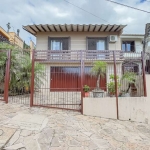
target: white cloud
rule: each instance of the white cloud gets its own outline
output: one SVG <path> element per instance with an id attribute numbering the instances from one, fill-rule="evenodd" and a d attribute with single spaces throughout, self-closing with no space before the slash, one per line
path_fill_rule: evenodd
<path id="1" fill-rule="evenodd" d="M 67 3 L 63 0 L 19 0 L 12 0 L 14 1 L 7 0 L 3 1 L 1 0 L 0 7 L 0 25 L 7 31 L 6 24 L 10 21 L 12 27 L 11 30 L 12 32 L 14 27 L 15 32 L 18 28 L 21 30 L 20 34 L 21 38 L 29 43 L 30 37 L 35 40 L 33 36 L 22 29 L 22 25 L 26 25 L 35 23 L 36 24 L 54 24 L 61 23 L 59 24 L 69 23 L 92 24 L 125 24 L 129 25 L 125 29 L 125 33 L 144 33 L 145 29 L 145 24 L 150 21 L 150 14 L 142 12 L 132 9 L 121 6 L 108 2 L 104 0 L 67 0 L 70 2 L 98 16 L 103 19 L 97 18 Z M 140 4 L 140 0 L 114 0 L 131 6 L 132 6 L 149 11 L 150 9 L 150 3 L 146 2 Z M 106 20 L 107 22 L 103 21 L 102 19 Z"/>

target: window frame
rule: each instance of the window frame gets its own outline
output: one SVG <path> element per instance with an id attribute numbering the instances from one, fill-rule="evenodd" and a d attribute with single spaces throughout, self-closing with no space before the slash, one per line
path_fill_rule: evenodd
<path id="1" fill-rule="evenodd" d="M 68 49 L 65 50 L 71 50 L 71 38 L 69 37 L 50 37 L 49 35 L 48 40 L 48 50 L 51 50 L 51 40 L 57 40 L 68 39 Z M 63 50 L 62 49 L 62 51 L 63 51 Z"/>
<path id="2" fill-rule="evenodd" d="M 136 52 L 135 41 L 133 40 L 122 40 L 121 46 L 121 50 L 125 52 L 131 53 L 135 53 Z M 133 46 L 134 51 L 127 51 L 127 47 L 126 44 L 128 44 L 129 41 L 130 43 L 133 42 L 134 42 L 134 48 Z M 123 44 L 125 44 L 125 49 L 124 51 L 122 47 L 123 47 Z M 124 42 L 125 42 L 127 43 L 123 43 Z"/>
<path id="3" fill-rule="evenodd" d="M 104 40 L 105 42 L 105 50 L 109 50 L 109 46 L 108 37 L 86 37 L 86 49 L 89 50 L 88 47 L 88 43 L 89 39 L 94 39 L 99 40 L 97 39 L 101 40 Z M 93 50 L 94 50 L 94 49 L 93 48 Z M 95 48 L 95 50 L 96 50 L 96 49 Z"/>

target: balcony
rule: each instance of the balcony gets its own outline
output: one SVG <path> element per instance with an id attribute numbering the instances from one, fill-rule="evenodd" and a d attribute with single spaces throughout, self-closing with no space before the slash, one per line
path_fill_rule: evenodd
<path id="1" fill-rule="evenodd" d="M 97 60 L 106 61 L 113 61 L 115 57 L 116 61 L 132 60 L 141 60 L 141 53 L 132 53 L 124 52 L 120 50 L 114 50 L 116 51 L 108 50 L 103 51 L 95 50 L 35 50 L 34 53 L 34 59 L 37 61 L 51 62 L 68 61 L 80 61 L 78 60 L 91 61 Z"/>

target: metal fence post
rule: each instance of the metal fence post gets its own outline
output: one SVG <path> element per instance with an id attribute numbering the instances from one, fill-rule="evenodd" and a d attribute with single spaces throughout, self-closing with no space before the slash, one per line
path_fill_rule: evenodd
<path id="1" fill-rule="evenodd" d="M 144 54 L 146 53 L 142 52 L 141 51 L 142 61 L 142 70 L 143 74 L 142 72 L 143 78 L 143 84 L 144 92 L 144 96 L 147 97 L 147 93 L 146 84 L 146 78 L 145 71 L 145 67 Z"/>
<path id="2" fill-rule="evenodd" d="M 34 49 L 32 52 L 32 64 L 31 77 L 31 86 L 30 93 L 31 91 L 30 98 L 30 107 L 34 106 L 33 105 L 34 89 L 34 67 L 35 63 L 34 58 Z"/>
<path id="3" fill-rule="evenodd" d="M 81 69 L 81 74 L 80 72 L 81 76 L 81 112 L 83 115 L 83 98 L 84 94 L 83 90 L 84 76 L 84 64 L 82 50 L 81 52 L 81 56 L 80 54 L 81 58 L 81 65 L 80 63 L 81 67 L 80 65 Z"/>
<path id="4" fill-rule="evenodd" d="M 115 89 L 116 103 L 116 107 L 117 115 L 117 119 L 119 119 L 119 114 L 118 111 L 119 113 L 118 108 L 118 90 L 117 85 L 118 87 L 117 82 L 117 77 L 116 64 L 116 58 L 115 51 L 113 51 L 113 55 L 114 65 L 114 75 L 115 85 Z"/>
<path id="5" fill-rule="evenodd" d="M 11 58 L 11 50 L 8 50 L 7 53 L 7 60 L 6 64 L 5 77 L 5 84 L 4 95 L 4 99 L 7 104 L 8 102 L 8 98 L 9 86 L 10 76 L 10 72 Z"/>

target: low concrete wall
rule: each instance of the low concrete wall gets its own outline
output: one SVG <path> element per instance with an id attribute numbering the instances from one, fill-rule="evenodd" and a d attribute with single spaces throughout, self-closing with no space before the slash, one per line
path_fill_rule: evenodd
<path id="1" fill-rule="evenodd" d="M 119 119 L 122 120 L 129 120 L 133 121 L 146 123 L 150 124 L 150 99 L 149 99 L 146 97 L 120 97 L 118 98 L 119 114 Z M 83 114 L 85 115 L 96 116 L 106 118 L 116 119 L 117 118 L 116 109 L 116 100 L 115 96 L 114 98 L 106 97 L 108 98 L 84 98 L 83 101 Z"/>
<path id="2" fill-rule="evenodd" d="M 148 87 L 150 87 L 150 75 L 148 73 L 146 76 L 146 84 L 147 92 L 147 96 L 149 99 L 150 101 L 150 91 Z"/>
<path id="3" fill-rule="evenodd" d="M 109 98 L 110 97 L 106 98 L 93 98 L 89 97 L 91 98 L 83 98 L 83 113 L 84 115 L 97 116 L 101 117 L 106 118 L 116 119 L 117 118 L 116 115 L 117 117 L 116 112 L 116 99 L 115 97 Z"/>
<path id="4" fill-rule="evenodd" d="M 150 100 L 146 97 L 121 97 L 123 98 L 119 98 L 118 102 L 119 108 L 119 119 L 122 120 L 130 120 L 140 122 L 146 123 L 150 124 Z"/>
<path id="5" fill-rule="evenodd" d="M 129 120 L 133 121 L 146 123 L 150 124 L 150 90 L 148 90 L 148 87 L 150 87 L 150 75 L 146 75 L 147 96 L 148 97 L 119 97 L 118 100 L 119 118 L 121 120 Z M 111 98 L 109 97 L 105 97 L 107 98 L 84 98 L 83 101 L 83 113 L 84 115 L 97 116 L 107 118 L 117 119 L 116 106 L 116 99 L 115 97 Z"/>

